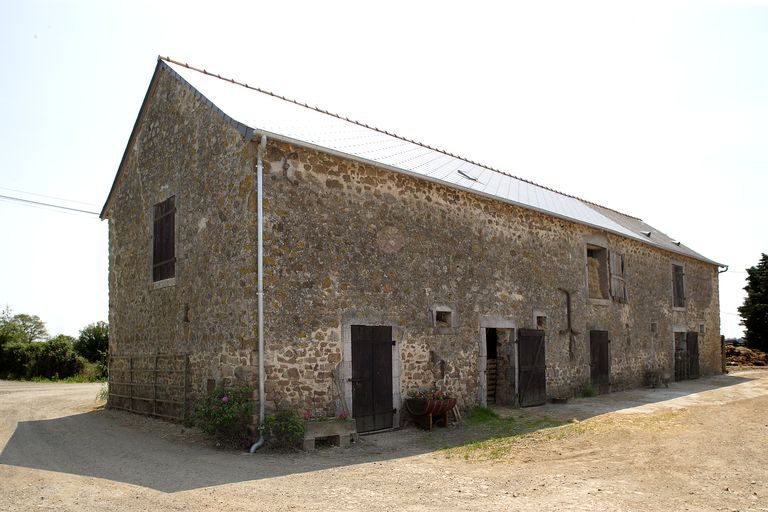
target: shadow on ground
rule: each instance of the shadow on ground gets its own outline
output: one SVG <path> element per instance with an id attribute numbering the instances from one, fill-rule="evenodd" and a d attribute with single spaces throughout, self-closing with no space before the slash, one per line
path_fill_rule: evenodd
<path id="1" fill-rule="evenodd" d="M 356 464 L 362 464 L 429 453 L 441 448 L 455 447 L 490 438 L 521 434 L 553 426 L 566 418 L 586 419 L 593 416 L 651 403 L 658 403 L 752 381 L 747 377 L 723 375 L 691 382 L 670 384 L 670 388 L 635 390 L 573 401 L 563 405 L 551 405 L 514 411 L 515 428 L 500 429 L 486 423 L 467 424 L 428 432 L 408 428 L 392 432 L 361 437 L 360 442 L 348 449 L 328 448 L 312 453 L 283 454 L 262 452 L 252 455 L 163 439 L 156 432 L 137 429 L 120 421 L 121 414 L 113 411 L 97 411 L 48 420 L 20 422 L 0 455 L 0 464 L 113 480 L 169 493 L 252 480 L 265 479 Z"/>

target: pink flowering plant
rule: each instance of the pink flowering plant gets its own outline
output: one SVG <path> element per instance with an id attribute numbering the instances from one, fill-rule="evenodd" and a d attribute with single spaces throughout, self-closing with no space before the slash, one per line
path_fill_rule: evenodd
<path id="1" fill-rule="evenodd" d="M 215 438 L 218 446 L 233 448 L 241 448 L 249 444 L 251 436 L 249 429 L 252 420 L 253 406 L 252 398 L 253 390 L 250 386 L 230 387 L 219 386 L 211 392 L 197 401 L 192 420 L 193 424 Z"/>

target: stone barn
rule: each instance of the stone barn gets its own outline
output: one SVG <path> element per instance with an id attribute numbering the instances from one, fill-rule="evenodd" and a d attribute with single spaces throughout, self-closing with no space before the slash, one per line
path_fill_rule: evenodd
<path id="1" fill-rule="evenodd" d="M 102 214 L 109 224 L 110 352 L 110 406 L 169 417 L 182 417 L 191 399 L 217 384 L 258 386 L 261 356 L 266 406 L 330 413 L 348 408 L 363 432 L 398 426 L 406 393 L 421 388 L 446 390 L 464 407 L 492 404 L 536 405 L 549 399 L 642 386 L 658 378 L 683 379 L 721 372 L 718 289 L 718 264 L 635 218 L 430 147 L 163 58 L 159 60 Z M 263 232 L 263 293 L 259 293 L 259 231 Z M 263 183 L 263 217 L 259 216 L 259 169 Z M 258 353 L 260 331 L 265 349 Z"/>

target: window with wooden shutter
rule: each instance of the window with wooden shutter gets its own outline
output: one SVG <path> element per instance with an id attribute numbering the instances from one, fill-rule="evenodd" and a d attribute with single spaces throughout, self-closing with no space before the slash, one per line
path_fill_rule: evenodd
<path id="1" fill-rule="evenodd" d="M 684 271 L 683 266 L 674 264 L 672 266 L 673 288 L 673 307 L 685 308 L 685 298 L 684 275 Z"/>
<path id="2" fill-rule="evenodd" d="M 625 258 L 624 254 L 611 251 L 610 256 L 611 286 L 611 294 L 614 301 L 621 303 L 627 303 L 627 295 L 625 277 Z"/>
<path id="3" fill-rule="evenodd" d="M 587 245 L 587 290 L 589 299 L 609 299 L 609 284 L 607 264 L 608 265 L 607 249 L 597 246 Z"/>
<path id="4" fill-rule="evenodd" d="M 154 205 L 153 222 L 153 281 L 155 282 L 175 277 L 175 215 L 176 211 L 175 204 L 175 195 L 164 201 Z"/>

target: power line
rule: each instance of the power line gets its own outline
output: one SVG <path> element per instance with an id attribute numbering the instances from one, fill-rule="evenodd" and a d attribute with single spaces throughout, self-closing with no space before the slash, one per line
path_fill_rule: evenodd
<path id="1" fill-rule="evenodd" d="M 60 197 L 47 195 L 25 191 L 23 190 L 15 189 L 4 187 L 0 187 L 0 190 L 4 190 L 14 192 L 40 197 L 42 197 L 50 199 L 54 199 L 62 201 L 90 206 L 98 206 L 97 204 L 80 201 L 72 200 Z"/>
<path id="2" fill-rule="evenodd" d="M 15 201 L 32 205 L 43 206 L 81 213 L 89 214 L 94 215 L 99 215 L 99 213 L 80 209 L 62 206 L 50 203 L 41 202 L 24 199 L 16 197 L 8 196 L 0 194 L 0 199 L 4 199 L 12 201 Z"/>

